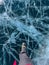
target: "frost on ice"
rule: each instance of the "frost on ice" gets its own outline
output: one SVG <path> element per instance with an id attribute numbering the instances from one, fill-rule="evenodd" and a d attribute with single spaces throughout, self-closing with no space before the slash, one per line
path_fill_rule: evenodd
<path id="1" fill-rule="evenodd" d="M 48 65 L 49 63 L 49 55 L 48 57 L 49 53 L 49 0 L 0 0 L 0 65 L 9 65 L 10 62 L 10 64 L 11 65 L 11 64 L 15 58 L 16 60 L 19 64 L 19 55 L 21 47 L 22 42 L 25 42 L 27 46 L 27 51 L 28 55 L 32 60 L 34 64 L 35 65 L 43 65 L 41 64 L 45 65 Z"/>

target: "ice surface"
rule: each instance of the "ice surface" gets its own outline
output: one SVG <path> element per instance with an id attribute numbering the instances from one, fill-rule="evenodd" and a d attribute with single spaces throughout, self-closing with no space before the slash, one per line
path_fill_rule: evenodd
<path id="1" fill-rule="evenodd" d="M 10 65 L 11 65 L 12 60 L 11 59 L 11 58 L 16 59 L 17 62 L 19 62 L 19 55 L 21 47 L 22 42 L 26 42 L 27 47 L 27 51 L 28 55 L 32 60 L 35 65 L 48 65 L 49 63 L 49 55 L 48 57 L 49 53 L 49 0 L 3 0 L 3 3 L 0 4 L 0 65 L 9 65 L 10 62 Z"/>

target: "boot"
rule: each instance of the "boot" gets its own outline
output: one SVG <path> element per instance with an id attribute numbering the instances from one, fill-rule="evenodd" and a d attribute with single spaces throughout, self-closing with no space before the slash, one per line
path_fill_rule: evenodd
<path id="1" fill-rule="evenodd" d="M 22 45 L 22 49 L 19 55 L 20 60 L 19 65 L 33 65 L 31 60 L 27 55 L 26 50 L 26 46 L 24 42 Z"/>

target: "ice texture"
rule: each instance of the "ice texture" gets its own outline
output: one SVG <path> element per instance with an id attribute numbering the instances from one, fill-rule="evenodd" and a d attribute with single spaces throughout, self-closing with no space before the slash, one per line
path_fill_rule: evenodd
<path id="1" fill-rule="evenodd" d="M 49 0 L 2 0 L 2 3 L 0 5 L 0 65 L 12 65 L 14 58 L 19 64 L 19 55 L 21 48 L 22 42 L 25 42 L 27 46 L 27 51 L 28 55 L 32 60 L 34 65 L 48 65 L 49 63 Z"/>

